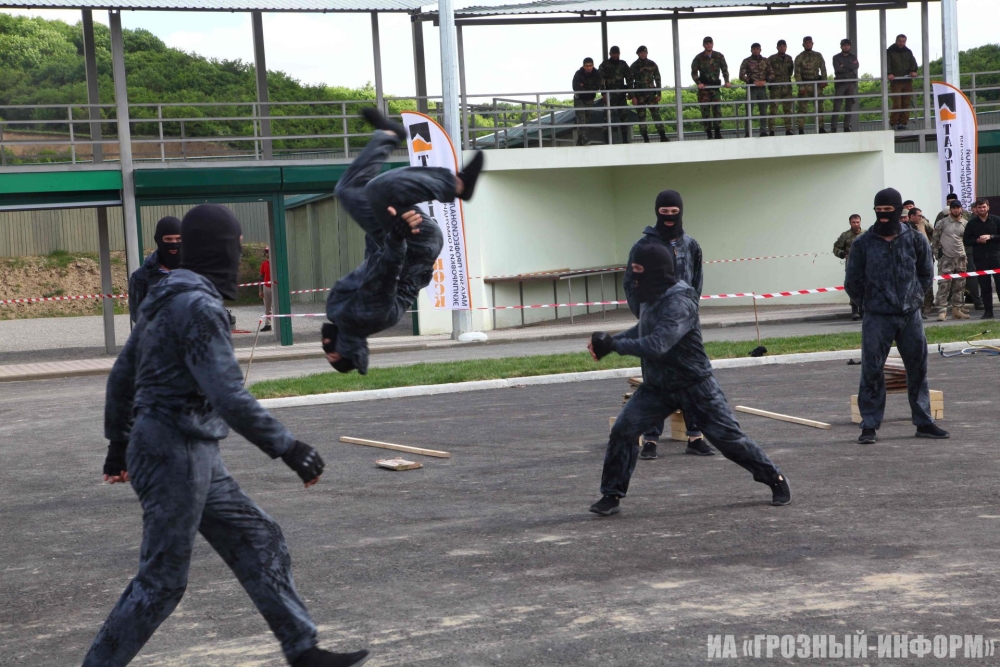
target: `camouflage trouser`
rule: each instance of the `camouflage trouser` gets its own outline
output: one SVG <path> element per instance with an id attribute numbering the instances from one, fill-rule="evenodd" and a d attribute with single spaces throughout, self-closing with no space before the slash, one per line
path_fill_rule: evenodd
<path id="1" fill-rule="evenodd" d="M 612 429 L 606 451 L 601 486 L 601 494 L 625 497 L 638 457 L 640 435 L 679 409 L 701 425 L 706 439 L 727 458 L 752 473 L 756 481 L 769 484 L 775 482 L 781 473 L 761 448 L 741 430 L 715 377 L 711 376 L 686 389 L 670 392 L 655 389 L 644 384 L 638 388 L 618 416 Z"/>
<path id="2" fill-rule="evenodd" d="M 575 116 L 576 124 L 579 126 L 577 132 L 577 145 L 586 145 L 590 140 L 589 136 L 591 127 L 589 127 L 594 119 L 592 118 L 594 105 L 594 101 L 585 101 L 574 99 L 574 106 L 576 109 Z"/>
<path id="3" fill-rule="evenodd" d="M 757 112 L 756 116 L 762 133 L 765 128 L 765 122 L 764 120 L 767 115 L 769 98 L 767 88 L 750 85 L 748 86 L 749 96 L 749 100 L 756 103 Z M 754 117 L 751 108 L 754 104 L 748 103 L 746 106 L 747 117 Z M 752 121 L 748 120 L 746 123 L 746 133 L 748 137 L 751 133 Z"/>
<path id="4" fill-rule="evenodd" d="M 833 102 L 833 115 L 831 119 L 831 127 L 835 132 L 838 122 L 838 115 L 842 108 L 844 109 L 843 124 L 844 131 L 852 129 L 853 121 L 855 117 L 852 113 L 855 109 L 857 101 L 855 97 L 858 93 L 858 86 L 857 82 L 849 82 L 836 82 L 834 94 L 836 96 Z"/>
<path id="5" fill-rule="evenodd" d="M 703 124 L 704 130 L 720 130 L 721 126 L 720 122 L 707 120 L 713 117 L 719 119 L 722 117 L 722 112 L 721 105 L 717 104 L 708 104 L 713 102 L 717 103 L 721 101 L 721 95 L 719 89 L 715 88 L 707 88 L 698 90 L 698 101 L 701 105 L 701 113 L 704 120 Z"/>
<path id="6" fill-rule="evenodd" d="M 148 414 L 140 413 L 132 430 L 127 455 L 127 468 L 143 509 L 143 534 L 138 574 L 131 580 L 97 635 L 83 663 L 83 667 L 122 667 L 128 664 L 180 602 L 188 582 L 188 573 L 197 534 L 201 534 L 231 569 L 280 642 L 289 663 L 317 643 L 316 628 L 294 586 L 289 553 L 279 525 L 260 508 L 241 489 L 222 462 L 217 441 L 193 440 Z"/>
<path id="7" fill-rule="evenodd" d="M 906 371 L 907 389 L 913 424 L 919 427 L 934 423 L 930 411 L 930 402 L 927 378 L 927 347 L 920 310 L 915 310 L 905 315 L 891 315 L 872 313 L 866 310 L 862 323 L 862 361 L 861 378 L 858 396 L 858 406 L 862 419 L 861 428 L 879 429 L 884 416 L 886 391 L 883 369 L 894 340 Z"/>
<path id="8" fill-rule="evenodd" d="M 950 280 L 938 280 L 938 289 L 934 305 L 940 313 L 945 313 L 950 304 L 952 308 L 959 308 L 964 305 L 964 292 L 967 279 L 961 278 Z M 944 274 L 962 272 L 967 271 L 967 262 L 965 257 L 954 258 L 943 256 L 938 260 L 938 274 Z"/>
<path id="9" fill-rule="evenodd" d="M 817 125 L 818 129 L 823 128 L 824 124 L 823 111 L 823 90 L 825 83 L 800 83 L 798 85 L 797 95 L 799 99 L 798 108 L 798 114 L 806 114 L 809 110 L 809 99 L 814 98 L 815 111 L 818 116 Z M 799 116 L 797 119 L 797 125 L 800 130 L 803 130 L 806 124 L 806 116 Z"/>
<path id="10" fill-rule="evenodd" d="M 657 102 L 655 101 L 657 96 L 651 95 L 643 96 L 637 95 L 635 99 L 637 103 L 634 107 L 639 121 L 641 123 L 645 122 L 647 109 L 649 108 L 651 119 L 656 122 L 655 127 L 658 133 L 665 134 L 664 126 L 660 121 L 662 120 Z M 643 124 L 639 126 L 640 128 L 640 134 L 644 137 L 648 136 L 648 126 Z"/>
<path id="11" fill-rule="evenodd" d="M 770 94 L 772 102 L 770 106 L 770 114 L 768 120 L 768 130 L 773 131 L 775 127 L 778 113 L 780 106 L 784 114 L 789 114 L 793 113 L 794 104 L 792 100 L 792 85 L 780 85 L 770 87 Z M 788 116 L 780 116 L 783 126 L 786 131 L 790 131 L 790 120 Z"/>

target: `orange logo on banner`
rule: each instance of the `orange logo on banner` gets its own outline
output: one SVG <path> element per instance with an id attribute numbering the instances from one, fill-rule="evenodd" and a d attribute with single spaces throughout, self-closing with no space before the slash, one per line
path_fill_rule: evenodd
<path id="1" fill-rule="evenodd" d="M 941 108 L 939 112 L 939 117 L 941 121 L 952 121 L 957 119 L 957 114 L 953 112 L 946 108 Z"/>
<path id="2" fill-rule="evenodd" d="M 433 281 L 433 299 L 435 308 L 446 308 L 446 291 L 444 283 L 445 281 L 444 262 L 442 258 L 438 258 L 433 266 L 432 283 Z"/>
<path id="3" fill-rule="evenodd" d="M 414 152 L 418 153 L 427 152 L 432 150 L 432 144 L 424 141 L 424 140 L 418 137 L 413 140 L 413 146 Z"/>

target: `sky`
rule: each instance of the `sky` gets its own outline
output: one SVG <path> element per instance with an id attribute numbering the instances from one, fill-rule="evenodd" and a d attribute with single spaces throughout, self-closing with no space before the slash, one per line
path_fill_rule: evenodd
<path id="1" fill-rule="evenodd" d="M 470 27 L 463 29 L 468 95 L 494 96 L 530 92 L 562 94 L 569 90 L 573 74 L 587 55 L 601 62 L 600 24 Z M 368 14 L 293 14 L 273 13 L 263 15 L 268 70 L 280 70 L 305 83 L 359 87 L 374 81 L 371 18 Z M 777 39 L 787 39 L 791 55 L 799 52 L 802 36 L 809 34 L 829 64 L 847 30 L 844 14 L 828 13 L 756 19 L 693 19 L 680 21 L 682 72 L 687 85 L 690 61 L 701 48 L 702 37 L 712 35 L 716 49 L 726 55 L 733 79 L 737 76 L 739 65 L 754 41 L 763 43 L 765 56 L 774 52 Z M 125 28 L 145 28 L 163 40 L 167 45 L 211 58 L 253 60 L 250 14 L 241 13 L 122 12 Z M 410 23 L 407 15 L 383 14 L 379 20 L 385 94 L 405 96 L 415 94 Z M 658 63 L 666 86 L 673 83 L 671 22 L 609 23 L 609 44 L 621 46 L 622 56 L 632 62 L 637 45 L 647 45 L 650 58 Z M 1000 22 L 1000 0 L 958 0 L 960 50 L 972 48 L 999 39 L 994 31 L 980 29 Z M 860 11 L 858 22 L 858 53 L 862 72 L 878 72 L 878 11 Z M 920 2 L 910 2 L 907 8 L 887 11 L 887 29 L 890 41 L 899 33 L 908 34 L 908 46 L 921 58 Z M 429 22 L 424 25 L 429 93 L 440 94 L 439 33 Z M 930 2 L 930 56 L 934 59 L 941 57 L 940 3 Z M 74 22 L 79 21 L 79 12 L 56 10 L 4 10 L 13 13 Z M 95 20 L 108 23 L 105 12 L 94 12 Z"/>

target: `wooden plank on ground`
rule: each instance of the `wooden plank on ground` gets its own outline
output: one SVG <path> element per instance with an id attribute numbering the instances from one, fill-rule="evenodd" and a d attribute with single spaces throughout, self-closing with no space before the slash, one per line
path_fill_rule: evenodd
<path id="1" fill-rule="evenodd" d="M 450 458 L 450 453 L 443 451 L 415 447 L 358 438 L 343 436 L 339 438 L 341 442 L 392 450 L 427 456 L 442 458 Z"/>
<path id="2" fill-rule="evenodd" d="M 798 424 L 820 429 L 832 429 L 832 425 L 827 423 L 796 417 L 743 406 L 736 406 L 735 411 Z"/>

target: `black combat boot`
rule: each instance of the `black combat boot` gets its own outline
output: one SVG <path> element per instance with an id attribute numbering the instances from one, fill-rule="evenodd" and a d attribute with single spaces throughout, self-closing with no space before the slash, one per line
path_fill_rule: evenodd
<path id="1" fill-rule="evenodd" d="M 714 131 L 714 138 L 717 139 L 722 139 L 721 130 L 717 127 Z"/>
<path id="2" fill-rule="evenodd" d="M 638 458 L 648 460 L 657 459 L 657 442 L 652 440 L 645 440 Z"/>
<path id="3" fill-rule="evenodd" d="M 292 663 L 292 667 L 358 667 L 367 661 L 370 656 L 369 652 L 365 650 L 349 653 L 334 653 L 313 647 L 302 654 Z"/>
<path id="4" fill-rule="evenodd" d="M 706 129 L 707 139 L 712 140 L 714 137 L 711 129 Z"/>
<path id="5" fill-rule="evenodd" d="M 592 505 L 589 509 L 590 512 L 604 516 L 609 516 L 620 512 L 620 500 L 617 496 L 605 495 L 602 499 Z"/>
<path id="6" fill-rule="evenodd" d="M 650 141 L 649 136 L 647 132 L 642 132 L 641 135 L 644 143 L 650 143 Z"/>
<path id="7" fill-rule="evenodd" d="M 700 456 L 711 456 L 715 454 L 715 452 L 706 442 L 702 436 L 693 440 L 689 441 L 685 449 L 685 454 Z"/>
<path id="8" fill-rule="evenodd" d="M 791 492 L 786 478 L 782 474 L 775 483 L 769 485 L 772 491 L 772 499 L 771 504 L 775 506 L 781 506 L 790 504 L 791 500 Z"/>
<path id="9" fill-rule="evenodd" d="M 862 430 L 862 434 L 859 436 L 858 441 L 859 444 L 874 444 L 877 440 L 876 429 L 866 428 Z"/>
<path id="10" fill-rule="evenodd" d="M 669 139 L 666 134 L 665 131 L 661 130 L 659 132 L 660 142 L 663 143 L 669 142 Z"/>
<path id="11" fill-rule="evenodd" d="M 950 434 L 933 423 L 928 425 L 918 427 L 915 434 L 915 437 L 923 438 L 942 439 L 950 438 Z"/>
<path id="12" fill-rule="evenodd" d="M 800 135 L 804 135 L 805 133 L 805 132 L 804 128 L 799 128 L 798 130 L 798 134 Z"/>

